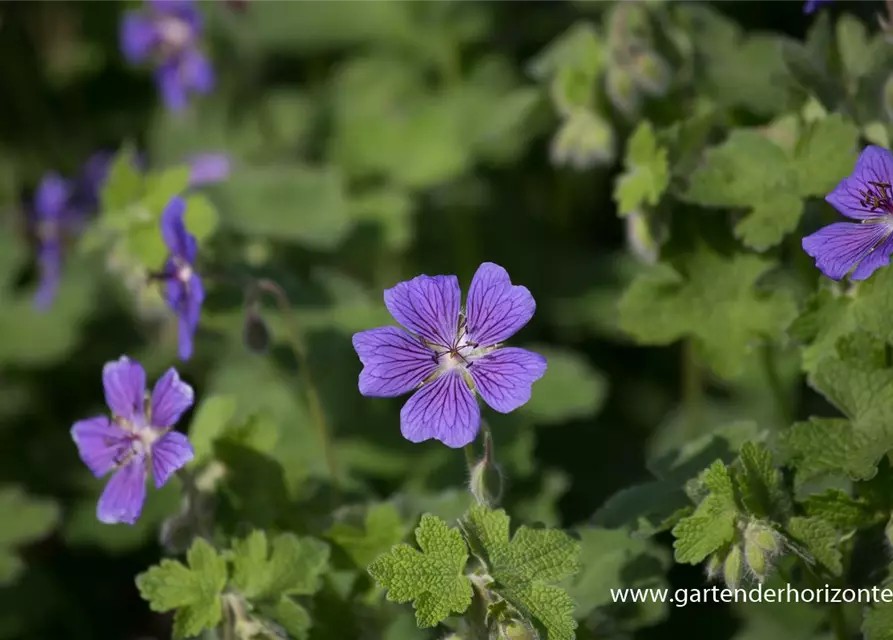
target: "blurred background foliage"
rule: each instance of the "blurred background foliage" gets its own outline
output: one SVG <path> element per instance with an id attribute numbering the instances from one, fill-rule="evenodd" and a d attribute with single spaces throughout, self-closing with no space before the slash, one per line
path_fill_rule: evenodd
<path id="1" fill-rule="evenodd" d="M 597 556 L 573 582 L 582 636 L 663 638 L 682 633 L 719 639 L 812 637 L 814 617 L 779 615 L 776 606 L 610 606 L 606 586 L 701 586 L 701 568 L 669 564 L 671 537 L 633 538 L 612 523 L 629 521 L 620 489 L 682 495 L 673 473 L 713 441 L 732 448 L 756 432 L 783 424 L 760 369 L 759 352 L 723 378 L 691 370 L 690 343 L 638 348 L 619 329 L 617 301 L 643 264 L 653 260 L 659 233 L 645 212 L 693 161 L 675 146 L 671 174 L 663 176 L 647 131 L 628 145 L 629 134 L 646 118 L 660 128 L 703 112 L 723 125 L 764 125 L 803 101 L 783 62 L 780 41 L 805 35 L 801 3 L 483 2 L 366 2 L 203 2 L 210 53 L 220 81 L 214 93 L 175 115 L 161 107 L 149 72 L 123 63 L 116 36 L 124 2 L 0 2 L 0 185 L 3 231 L 0 253 L 0 638 L 166 638 L 170 619 L 150 612 L 137 594 L 132 577 L 159 558 L 159 525 L 179 508 L 179 486 L 152 493 L 136 527 L 101 525 L 93 514 L 101 485 L 81 466 L 68 432 L 73 420 L 100 412 L 102 364 L 125 353 L 143 362 L 153 379 L 176 359 L 176 329 L 157 293 L 142 286 L 146 270 L 159 268 L 164 250 L 154 232 L 164 193 L 184 188 L 183 161 L 196 153 L 223 152 L 233 160 L 229 179 L 192 194 L 186 222 L 202 242 L 201 259 L 210 287 L 194 358 L 178 369 L 196 388 L 199 407 L 187 420 L 199 463 L 214 459 L 233 468 L 226 488 L 241 510 L 231 524 L 306 530 L 303 512 L 281 505 L 313 500 L 320 482 L 329 480 L 321 444 L 296 388 L 305 370 L 312 371 L 334 437 L 341 480 L 353 495 L 392 500 L 402 516 L 378 544 L 350 545 L 361 525 L 339 524 L 332 533 L 360 566 L 403 536 L 423 509 L 454 518 L 467 504 L 463 455 L 435 442 L 411 445 L 398 432 L 401 401 L 364 400 L 355 388 L 360 365 L 349 341 L 353 332 L 389 323 L 381 290 L 420 273 L 456 273 L 465 288 L 482 260 L 501 264 L 536 296 L 538 314 L 513 342 L 547 355 L 550 369 L 525 408 L 506 416 L 487 413 L 507 482 L 504 504 L 515 520 L 567 527 L 600 524 L 581 532 L 584 558 Z M 35 271 L 24 222 L 31 191 L 47 170 L 74 175 L 93 151 L 118 151 L 100 215 L 68 257 L 58 300 L 44 315 L 32 309 Z M 339 610 L 337 591 L 325 592 L 316 607 L 313 638 L 422 638 L 407 607 L 365 602 L 374 613 Z M 308 351 L 297 363 L 288 348 L 286 323 L 274 303 L 261 311 L 273 341 L 265 357 L 245 349 L 244 280 L 267 277 L 286 289 Z M 137 152 L 153 173 L 145 229 L 115 226 L 119 204 L 139 201 L 144 185 L 132 154 Z M 793 393 L 799 388 L 797 353 L 783 351 L 778 372 Z M 630 180 L 615 197 L 613 184 L 622 171 Z M 367 623 L 366 614 L 392 620 L 380 628 Z M 873 16 L 867 2 L 848 11 Z M 803 394 L 798 414 L 817 398 Z M 742 231 L 748 244 L 767 242 Z"/>

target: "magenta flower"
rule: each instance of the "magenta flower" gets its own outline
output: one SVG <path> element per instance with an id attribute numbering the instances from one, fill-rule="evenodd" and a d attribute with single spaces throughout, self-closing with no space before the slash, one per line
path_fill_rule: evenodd
<path id="1" fill-rule="evenodd" d="M 161 231 L 164 242 L 170 252 L 160 277 L 166 281 L 165 296 L 168 304 L 179 318 L 179 357 L 185 361 L 191 357 L 193 349 L 193 339 L 198 325 L 201 308 L 205 294 L 202 281 L 194 269 L 197 252 L 197 239 L 186 230 L 184 220 L 186 202 L 180 197 L 174 197 L 162 213 L 161 224 Z"/>
<path id="2" fill-rule="evenodd" d="M 97 516 L 101 522 L 134 524 L 139 518 L 146 495 L 146 480 L 151 469 L 156 488 L 161 488 L 173 474 L 193 458 L 193 448 L 186 436 L 172 429 L 185 411 L 194 404 L 193 389 L 181 380 L 176 370 L 171 367 L 157 382 L 149 398 L 146 393 L 146 373 L 140 364 L 122 356 L 118 361 L 106 363 L 103 370 L 103 383 L 106 401 L 112 413 L 112 420 L 103 415 L 76 422 L 70 430 L 81 459 L 97 478 L 115 471 L 98 501 Z"/>
<path id="3" fill-rule="evenodd" d="M 830 278 L 839 280 L 852 271 L 850 280 L 863 280 L 869 277 L 876 269 L 888 265 L 893 248 L 893 194 L 890 189 L 893 182 L 893 154 L 888 150 L 875 146 L 869 146 L 862 153 L 857 162 L 852 175 L 842 180 L 839 184 L 825 199 L 842 214 L 859 222 L 840 222 L 829 225 L 802 239 L 802 245 L 807 254 L 815 258 L 817 267 Z"/>
<path id="4" fill-rule="evenodd" d="M 203 28 L 202 15 L 191 0 L 147 0 L 148 10 L 126 12 L 120 27 L 120 41 L 123 54 L 131 64 L 141 64 L 151 59 L 157 64 L 155 75 L 164 102 L 170 110 L 182 110 L 187 104 L 190 93 L 208 94 L 213 89 L 215 82 L 214 70 L 209 60 L 198 45 Z"/>
<path id="5" fill-rule="evenodd" d="M 401 433 L 410 442 L 419 442 L 434 438 L 453 448 L 459 448 L 473 441 L 479 429 L 481 416 L 475 392 L 494 410 L 507 414 L 530 400 L 532 384 L 544 375 L 547 365 L 544 356 L 519 348 L 503 348 L 500 344 L 527 324 L 535 312 L 535 302 L 527 287 L 512 285 L 507 271 L 494 263 L 483 263 L 473 277 L 464 313 L 460 308 L 461 291 L 456 276 L 419 276 L 385 291 L 384 300 L 391 315 L 407 329 L 383 327 L 360 332 L 353 336 L 353 345 L 364 367 L 359 376 L 359 391 L 366 397 L 393 397 L 417 390 L 401 409 Z"/>

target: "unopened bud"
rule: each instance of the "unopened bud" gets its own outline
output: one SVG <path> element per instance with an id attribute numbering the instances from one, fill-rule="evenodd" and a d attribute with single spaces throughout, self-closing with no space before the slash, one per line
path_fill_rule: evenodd
<path id="1" fill-rule="evenodd" d="M 707 579 L 714 579 L 719 576 L 723 569 L 723 565 L 724 557 L 720 552 L 716 552 L 711 554 L 706 564 Z"/>
<path id="2" fill-rule="evenodd" d="M 515 619 L 511 619 L 498 623 L 495 634 L 491 633 L 491 637 L 500 640 L 539 640 L 539 637 L 535 630 L 529 624 L 524 621 Z"/>
<path id="3" fill-rule="evenodd" d="M 622 66 L 615 64 L 608 69 L 606 76 L 606 92 L 613 105 L 620 111 L 629 116 L 635 115 L 639 109 L 641 101 L 633 74 L 629 70 Z"/>
<path id="4" fill-rule="evenodd" d="M 743 559 L 740 545 L 734 544 L 725 559 L 723 566 L 723 577 L 727 586 L 732 589 L 736 588 L 740 582 L 743 571 Z"/>
<path id="5" fill-rule="evenodd" d="M 640 211 L 633 211 L 626 216 L 626 229 L 627 247 L 634 257 L 647 264 L 653 264 L 659 259 L 660 246 L 666 234 L 659 231 L 652 218 Z"/>
<path id="6" fill-rule="evenodd" d="M 270 334 L 267 326 L 257 309 L 249 308 L 246 313 L 243 329 L 243 340 L 248 349 L 256 353 L 265 353 L 269 346 L 270 342 Z"/>
<path id="7" fill-rule="evenodd" d="M 471 470 L 469 484 L 470 491 L 477 502 L 487 507 L 494 507 L 500 500 L 502 495 L 503 483 L 501 471 L 495 461 L 493 454 L 492 438 L 489 431 L 485 431 L 484 440 L 484 456 Z"/>
<path id="8" fill-rule="evenodd" d="M 576 109 L 564 122 L 551 141 L 550 156 L 554 165 L 567 165 L 577 170 L 584 170 L 594 166 L 609 164 L 613 160 L 615 152 L 615 140 L 614 131 L 606 120 L 586 109 Z"/>
<path id="9" fill-rule="evenodd" d="M 632 60 L 631 72 L 635 84 L 646 94 L 652 96 L 660 96 L 667 90 L 671 76 L 669 65 L 657 54 L 648 50 L 638 53 Z"/>

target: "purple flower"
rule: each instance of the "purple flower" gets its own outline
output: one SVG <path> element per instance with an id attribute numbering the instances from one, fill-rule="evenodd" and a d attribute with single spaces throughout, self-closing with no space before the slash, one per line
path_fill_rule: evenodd
<path id="1" fill-rule="evenodd" d="M 157 64 L 155 75 L 164 103 L 172 110 L 180 110 L 186 106 L 190 92 L 206 94 L 213 89 L 215 82 L 214 71 L 209 60 L 198 46 L 203 27 L 202 16 L 191 0 L 148 0 L 148 11 L 132 11 L 125 14 L 120 27 L 121 48 L 126 59 L 132 64 L 141 64 L 152 58 Z"/>
<path id="2" fill-rule="evenodd" d="M 228 155 L 221 153 L 206 153 L 192 156 L 188 162 L 190 169 L 190 186 L 196 187 L 223 181 L 228 178 L 231 170 L 231 162 Z"/>
<path id="3" fill-rule="evenodd" d="M 809 14 L 814 12 L 821 6 L 826 4 L 830 4 L 833 0 L 808 0 L 804 6 L 804 13 Z"/>
<path id="4" fill-rule="evenodd" d="M 530 400 L 532 384 L 546 372 L 546 361 L 543 356 L 518 348 L 503 348 L 501 344 L 528 323 L 535 310 L 535 302 L 527 287 L 513 286 L 506 270 L 494 263 L 483 263 L 473 277 L 464 313 L 460 308 L 461 291 L 456 276 L 419 276 L 385 291 L 384 300 L 391 315 L 409 331 L 394 327 L 377 328 L 354 334 L 353 344 L 364 367 L 359 377 L 359 390 L 364 396 L 393 397 L 418 389 L 401 410 L 401 432 L 408 441 L 419 442 L 434 438 L 453 448 L 461 447 L 473 441 L 478 431 L 481 417 L 475 391 L 491 408 L 507 414 Z"/>
<path id="5" fill-rule="evenodd" d="M 112 413 L 111 420 L 103 415 L 76 422 L 70 430 L 82 460 L 97 478 L 115 471 L 98 501 L 97 516 L 101 522 L 134 524 L 140 515 L 146 494 L 146 479 L 151 469 L 156 488 L 161 488 L 173 474 L 193 458 L 193 449 L 186 435 L 171 430 L 184 412 L 193 405 L 194 397 L 193 389 L 182 381 L 174 368 L 169 369 L 156 383 L 150 398 L 146 395 L 146 373 L 140 364 L 122 356 L 117 362 L 107 362 L 103 370 L 103 383 L 106 402 Z"/>
<path id="6" fill-rule="evenodd" d="M 185 202 L 181 197 L 174 197 L 162 213 L 161 224 L 161 231 L 164 242 L 170 253 L 163 270 L 162 277 L 166 283 L 166 301 L 179 318 L 179 357 L 185 361 L 191 357 L 193 349 L 193 337 L 197 328 L 201 309 L 205 294 L 201 279 L 194 269 L 194 265 L 197 254 L 197 239 L 187 231 L 184 224 Z"/>
<path id="7" fill-rule="evenodd" d="M 893 247 L 893 193 L 890 188 L 893 183 L 893 154 L 888 150 L 875 146 L 869 146 L 861 153 L 852 175 L 842 180 L 839 184 L 825 199 L 844 215 L 859 222 L 840 222 L 829 225 L 802 239 L 802 245 L 807 254 L 815 258 L 817 267 L 830 278 L 838 281 L 855 268 L 850 276 L 850 280 L 863 280 L 869 277 L 876 269 L 888 265 Z"/>

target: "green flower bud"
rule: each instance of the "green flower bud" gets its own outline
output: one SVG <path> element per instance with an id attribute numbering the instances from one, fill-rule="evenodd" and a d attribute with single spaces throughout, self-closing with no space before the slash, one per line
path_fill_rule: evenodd
<path id="1" fill-rule="evenodd" d="M 646 95 L 657 96 L 665 93 L 669 85 L 671 75 L 669 65 L 658 54 L 647 50 L 639 53 L 632 59 L 631 73 L 635 83 Z"/>
<path id="2" fill-rule="evenodd" d="M 631 254 L 646 264 L 653 264 L 659 259 L 660 247 L 666 236 L 665 229 L 659 227 L 650 215 L 635 211 L 626 216 L 626 232 L 627 246 Z"/>
<path id="3" fill-rule="evenodd" d="M 734 589 L 740 582 L 744 567 L 742 553 L 740 545 L 734 544 L 725 559 L 723 566 L 723 577 L 725 582 L 728 587 Z"/>
<path id="4" fill-rule="evenodd" d="M 606 92 L 613 105 L 620 111 L 629 116 L 633 116 L 638 112 L 641 105 L 641 98 L 633 74 L 625 67 L 615 64 L 610 67 L 606 76 Z"/>
<path id="5" fill-rule="evenodd" d="M 480 504 L 489 507 L 496 505 L 501 498 L 503 487 L 503 478 L 499 467 L 496 463 L 493 455 L 492 438 L 488 430 L 484 438 L 484 445 L 485 451 L 484 456 L 471 470 L 469 488 L 476 501 Z"/>
<path id="6" fill-rule="evenodd" d="M 614 132 L 609 123 L 592 112 L 584 109 L 576 109 L 565 121 L 552 140 L 550 154 L 552 162 L 556 165 L 568 165 L 577 170 L 584 170 L 594 166 L 608 164 L 613 161 L 615 152 L 615 141 Z"/>
<path id="7" fill-rule="evenodd" d="M 706 570 L 708 579 L 713 579 L 719 576 L 719 575 L 723 569 L 724 556 L 719 552 L 714 552 L 708 559 L 706 566 Z"/>
<path id="8" fill-rule="evenodd" d="M 756 578 L 761 581 L 766 577 L 770 567 L 765 552 L 756 545 L 749 541 L 745 541 L 744 550 L 744 555 L 749 569 Z"/>
<path id="9" fill-rule="evenodd" d="M 761 581 L 767 577 L 772 567 L 772 561 L 782 550 L 781 536 L 772 528 L 758 521 L 750 521 L 744 531 L 744 555 L 749 569 L 756 578 Z"/>
<path id="10" fill-rule="evenodd" d="M 539 636 L 531 626 L 525 622 L 520 620 L 513 619 L 500 622 L 497 626 L 495 634 L 491 632 L 491 636 L 496 640 L 538 640 Z"/>

